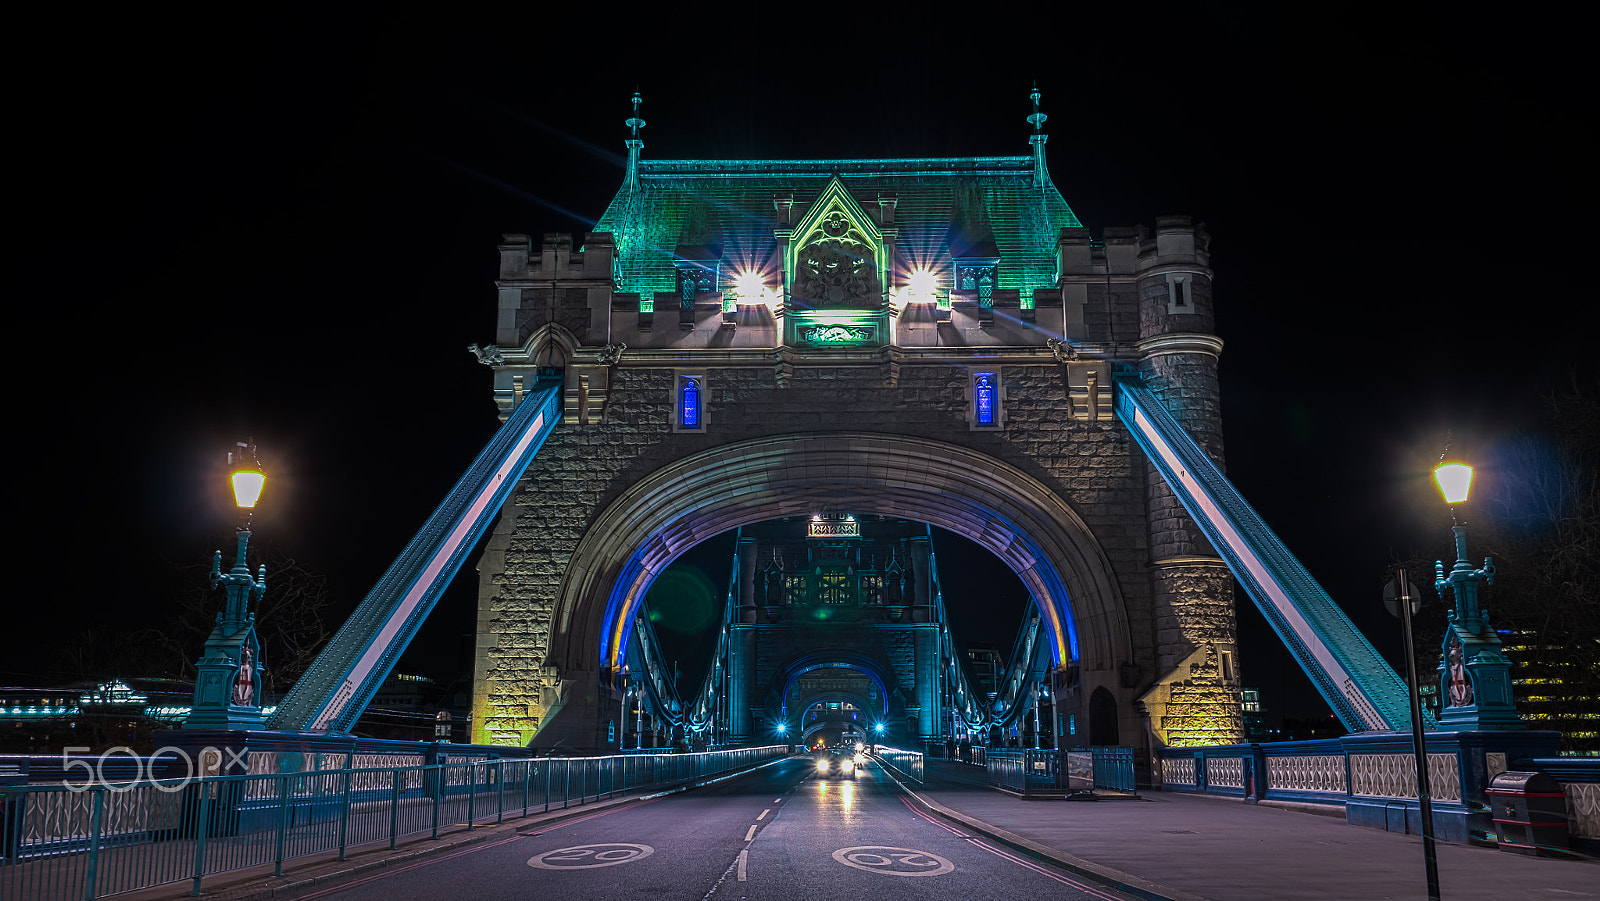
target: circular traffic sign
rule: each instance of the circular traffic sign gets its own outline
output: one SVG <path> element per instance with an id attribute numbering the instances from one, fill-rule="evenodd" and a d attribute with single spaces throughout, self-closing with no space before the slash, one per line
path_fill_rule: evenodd
<path id="1" fill-rule="evenodd" d="M 953 862 L 934 854 L 913 849 L 884 846 L 859 846 L 837 850 L 831 854 L 833 858 L 844 865 L 870 872 L 899 876 L 930 876 L 948 873 L 955 869 Z"/>
<path id="2" fill-rule="evenodd" d="M 1403 608 L 1401 601 L 1402 595 L 1407 602 L 1404 607 L 1409 607 L 1409 614 L 1415 616 L 1421 606 L 1421 594 L 1415 584 L 1410 581 L 1403 569 L 1397 571 L 1397 578 L 1392 578 L 1386 582 L 1383 592 L 1383 600 L 1386 608 L 1391 616 L 1399 617 Z"/>
<path id="3" fill-rule="evenodd" d="M 607 867 L 635 861 L 651 855 L 655 851 L 651 846 L 640 844 L 608 842 L 559 849 L 543 853 L 529 859 L 526 863 L 532 867 L 547 869 L 574 869 Z"/>

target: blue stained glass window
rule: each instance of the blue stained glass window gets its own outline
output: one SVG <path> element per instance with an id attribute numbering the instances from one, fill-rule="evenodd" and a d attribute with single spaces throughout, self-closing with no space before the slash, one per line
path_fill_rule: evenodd
<path id="1" fill-rule="evenodd" d="M 680 425 L 684 428 L 695 429 L 700 428 L 701 420 L 700 394 L 697 379 L 690 377 L 683 377 L 680 384 Z"/>
<path id="2" fill-rule="evenodd" d="M 974 389 L 974 401 L 977 424 L 983 426 L 995 426 L 995 412 L 996 390 L 993 373 L 978 373 L 975 378 Z"/>

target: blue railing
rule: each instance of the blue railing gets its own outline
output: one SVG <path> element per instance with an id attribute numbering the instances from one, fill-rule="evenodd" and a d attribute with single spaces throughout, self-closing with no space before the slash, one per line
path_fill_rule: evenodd
<path id="1" fill-rule="evenodd" d="M 919 784 L 924 781 L 924 767 L 925 755 L 921 752 L 904 750 L 879 746 L 874 755 L 887 767 Z"/>
<path id="2" fill-rule="evenodd" d="M 1008 750 L 990 749 L 986 755 L 988 780 L 991 786 L 1024 795 L 1058 795 L 1103 790 L 1132 793 L 1135 789 L 1133 749 L 1124 747 L 1103 746 L 1077 750 L 1034 749 Z"/>
<path id="3" fill-rule="evenodd" d="M 57 785 L 0 785 L 0 898 L 19 901 L 98 897 L 156 885 L 191 880 L 197 895 L 206 876 L 269 864 L 281 876 L 288 860 L 333 851 L 343 860 L 354 846 L 398 845 L 401 840 L 455 831 L 633 792 L 689 785 L 789 754 L 787 745 L 692 753 L 569 758 L 497 759 L 396 768 L 323 770 L 287 773 Z"/>
<path id="4" fill-rule="evenodd" d="M 1412 738 L 1409 733 L 1363 733 L 1338 739 L 1163 749 L 1157 767 L 1164 790 L 1232 796 L 1251 802 L 1309 803 L 1343 808 L 1350 823 L 1401 832 L 1420 832 L 1420 806 Z M 1554 746 L 1555 733 L 1533 732 L 1429 732 L 1425 739 L 1430 801 L 1437 836 L 1453 841 L 1493 841 L 1494 834 L 1485 791 L 1495 775 L 1512 769 L 1545 772 L 1561 785 L 1567 798 L 1569 832 L 1576 848 L 1600 845 L 1600 758 L 1549 757 L 1535 749 Z"/>

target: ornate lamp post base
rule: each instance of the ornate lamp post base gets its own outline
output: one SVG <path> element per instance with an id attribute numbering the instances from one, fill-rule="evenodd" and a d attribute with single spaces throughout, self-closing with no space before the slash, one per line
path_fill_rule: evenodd
<path id="1" fill-rule="evenodd" d="M 1467 561 L 1465 526 L 1454 524 L 1457 559 L 1449 574 L 1445 572 L 1442 561 L 1436 563 L 1436 588 L 1442 596 L 1448 588 L 1454 597 L 1454 609 L 1450 611 L 1439 675 L 1442 704 L 1440 723 L 1445 730 L 1478 731 L 1524 729 L 1513 701 L 1510 676 L 1510 661 L 1503 655 L 1498 634 L 1489 626 L 1487 613 L 1479 603 L 1479 582 L 1493 583 L 1495 571 L 1492 561 L 1485 557 L 1483 568 L 1475 568 Z"/>
<path id="2" fill-rule="evenodd" d="M 205 653 L 196 665 L 197 673 L 192 710 L 182 724 L 182 729 L 235 730 L 262 730 L 266 724 L 260 705 L 261 672 L 260 650 L 254 627 L 254 614 L 249 610 L 251 599 L 259 599 L 265 588 L 265 566 L 261 567 L 259 576 L 252 579 L 245 561 L 250 531 L 241 529 L 238 533 L 237 562 L 227 574 L 222 573 L 220 550 L 214 557 L 211 579 L 213 588 L 219 583 L 224 586 L 227 601 L 207 642 Z"/>

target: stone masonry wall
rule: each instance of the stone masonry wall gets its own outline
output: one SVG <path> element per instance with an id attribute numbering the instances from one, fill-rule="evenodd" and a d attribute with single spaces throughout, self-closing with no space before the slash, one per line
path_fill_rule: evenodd
<path id="1" fill-rule="evenodd" d="M 778 388 L 774 367 L 713 368 L 707 377 L 706 433 L 672 433 L 672 370 L 623 366 L 614 369 L 604 421 L 596 425 L 565 424 L 551 436 L 515 492 L 504 515 L 516 518 L 504 551 L 504 572 L 484 574 L 492 589 L 480 599 L 479 720 L 486 736 L 532 738 L 533 722 L 554 704 L 544 661 L 549 650 L 550 618 L 567 564 L 596 514 L 636 481 L 672 461 L 716 445 L 776 434 L 856 430 L 915 435 L 973 448 L 1017 466 L 1057 492 L 1080 514 L 1103 546 L 1127 603 L 1135 644 L 1132 668 L 1146 679 L 1155 677 L 1146 523 L 1144 462 L 1118 421 L 1072 419 L 1067 410 L 1064 368 L 1056 365 L 1001 367 L 1005 426 L 980 432 L 968 427 L 968 369 L 950 365 L 901 365 L 897 387 L 885 387 L 883 367 L 796 367 L 788 388 Z M 952 607 L 974 600 L 948 597 Z"/>
<path id="2" fill-rule="evenodd" d="M 1232 579 L 1215 550 L 1155 468 L 1146 463 L 1146 494 L 1153 587 L 1153 628 L 1161 684 L 1144 698 L 1145 708 L 1158 735 L 1171 745 L 1236 741 L 1243 736 L 1236 670 L 1236 625 Z M 1197 348 L 1154 355 L 1142 362 L 1140 372 L 1157 397 L 1219 466 L 1224 461 L 1216 355 Z M 1157 272 L 1141 281 L 1141 333 L 1145 339 L 1210 333 L 1212 329 L 1212 297 L 1209 277 L 1185 273 L 1191 302 L 1185 312 L 1170 309 L 1167 275 Z"/>

